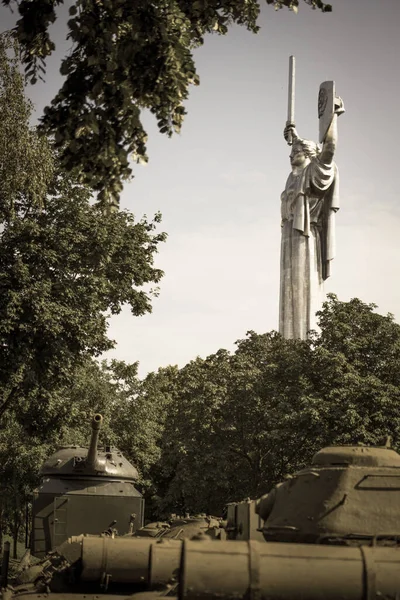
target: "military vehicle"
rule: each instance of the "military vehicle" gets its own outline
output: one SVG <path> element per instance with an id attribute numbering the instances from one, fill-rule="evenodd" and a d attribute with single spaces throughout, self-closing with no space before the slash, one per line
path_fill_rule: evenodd
<path id="1" fill-rule="evenodd" d="M 147 537 L 169 539 L 191 539 L 199 536 L 206 535 L 213 539 L 226 539 L 226 531 L 222 519 L 204 514 L 194 516 L 178 517 L 173 517 L 167 521 L 161 523 L 160 521 L 146 524 L 144 527 L 136 531 L 133 535 L 136 537 Z"/>
<path id="2" fill-rule="evenodd" d="M 119 534 L 131 533 L 143 526 L 144 501 L 142 495 L 134 486 L 139 473 L 131 463 L 127 461 L 118 449 L 109 447 L 98 449 L 98 438 L 103 419 L 100 414 L 96 414 L 92 421 L 92 432 L 89 448 L 66 446 L 58 449 L 44 464 L 41 469 L 42 483 L 34 493 L 32 512 L 32 520 L 31 551 L 34 556 L 42 557 L 69 537 L 83 533 L 98 534 L 116 526 Z"/>
<path id="3" fill-rule="evenodd" d="M 237 540 L 259 540 L 301 543 L 339 544 L 352 545 L 374 543 L 388 545 L 398 544 L 400 539 L 400 455 L 390 448 L 390 442 L 382 446 L 347 446 L 327 447 L 316 453 L 310 466 L 287 478 L 259 500 L 247 500 L 227 504 L 226 539 Z"/>
<path id="4" fill-rule="evenodd" d="M 378 447 L 356 446 L 326 447 L 315 454 L 309 467 L 303 469 L 276 486 L 271 492 L 258 500 L 256 504 L 256 512 L 263 521 L 262 532 L 266 541 L 353 545 L 365 544 L 384 545 L 398 545 L 400 541 L 400 455 L 387 445 Z"/>
<path id="5" fill-rule="evenodd" d="M 11 585 L 7 585 L 7 574 L 3 572 L 3 600 L 79 600 L 92 599 L 117 600 L 131 596 L 133 600 L 142 600 L 169 595 L 184 600 L 294 600 L 298 598 L 305 600 L 360 600 L 397 599 L 400 593 L 400 548 L 373 546 L 344 547 L 270 542 L 217 541 L 207 540 L 173 540 L 127 537 L 78 536 L 68 540 L 38 564 L 21 572 Z"/>
<path id="6" fill-rule="evenodd" d="M 12 585 L 8 585 L 6 552 L 2 568 L 2 600 L 38 600 L 44 596 L 50 600 L 84 600 L 88 597 L 109 600 L 131 597 L 142 600 L 168 595 L 183 600 L 294 600 L 299 597 L 303 600 L 361 600 L 396 599 L 400 597 L 400 533 L 399 528 L 400 456 L 389 447 L 344 446 L 325 448 L 315 455 L 310 466 L 293 475 L 255 503 L 247 500 L 231 513 L 247 521 L 248 528 L 235 533 L 252 538 L 251 527 L 261 530 L 266 541 L 214 541 L 207 535 L 196 533 L 192 539 L 165 538 L 172 525 L 158 523 L 154 530 L 166 530 L 161 536 L 138 537 L 134 535 L 116 536 L 112 528 L 99 535 L 80 535 L 70 537 L 37 564 L 20 570 Z M 264 521 L 261 528 L 253 513 Z"/>

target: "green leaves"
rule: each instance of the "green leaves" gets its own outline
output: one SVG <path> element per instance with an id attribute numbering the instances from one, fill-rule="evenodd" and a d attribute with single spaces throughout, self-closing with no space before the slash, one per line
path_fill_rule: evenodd
<path id="1" fill-rule="evenodd" d="M 153 233 L 156 225 L 145 220 L 136 223 L 131 215 L 124 213 L 106 216 L 97 208 L 89 205 L 89 193 L 63 179 L 54 191 L 58 194 L 46 200 L 46 209 L 41 212 L 31 209 L 24 218 L 15 217 L 12 223 L 7 223 L 0 241 L 0 289 L 3 300 L 0 304 L 0 339 L 2 344 L 0 380 L 5 388 L 10 385 L 17 365 L 24 364 L 29 373 L 19 385 L 20 394 L 30 394 L 30 403 L 45 408 L 45 394 L 54 392 L 58 386 L 73 378 L 75 367 L 84 356 L 97 355 L 113 346 L 113 342 L 108 339 L 105 313 L 117 314 L 124 304 L 130 304 L 133 315 L 140 315 L 151 310 L 151 293 L 140 289 L 149 282 L 158 283 L 163 273 L 152 266 L 154 253 L 165 235 Z"/>
<path id="2" fill-rule="evenodd" d="M 165 240 L 165 234 L 155 232 L 161 216 L 149 223 L 145 218 L 137 222 L 130 213 L 105 214 L 101 206 L 92 206 L 90 191 L 60 169 L 57 154 L 51 149 L 46 137 L 29 127 L 30 103 L 26 100 L 16 57 L 9 59 L 8 53 L 11 49 L 11 38 L 3 35 L 0 39 L 0 107 L 2 118 L 0 125 L 0 217 L 2 225 L 0 241 L 0 381 L 2 392 L 0 400 L 0 419 L 9 411 L 15 411 L 19 423 L 24 422 L 32 434 L 50 423 L 54 425 L 59 421 L 54 406 L 60 388 L 73 380 L 76 367 L 87 356 L 95 356 L 112 347 L 114 342 L 107 337 L 107 315 L 119 313 L 123 305 L 129 304 L 133 315 L 138 316 L 151 310 L 151 301 L 156 292 L 146 291 L 148 284 L 157 284 L 163 275 L 162 271 L 153 267 L 153 260 L 159 243 Z M 83 139 L 95 140 L 99 132 L 96 111 L 86 110 L 75 127 L 69 150 L 76 155 Z M 120 180 L 111 178 L 110 185 L 118 194 L 121 189 Z M 60 130 L 56 142 L 61 145 L 66 141 Z"/>
<path id="3" fill-rule="evenodd" d="M 232 24 L 244 25 L 252 32 L 258 32 L 257 20 L 260 9 L 259 0 L 194 0 L 163 0 L 155 4 L 149 0 L 138 2 L 124 0 L 80 1 L 69 7 L 68 38 L 73 40 L 73 51 L 62 63 L 61 72 L 66 78 L 61 89 L 45 112 L 41 122 L 43 131 L 50 136 L 55 136 L 62 166 L 98 193 L 100 201 L 116 205 L 124 182 L 132 175 L 129 158 L 133 153 L 135 162 L 142 164 L 148 161 L 144 139 L 146 135 L 141 120 L 141 111 L 149 108 L 158 120 L 160 132 L 169 136 L 180 132 L 185 114 L 184 103 L 188 96 L 190 85 L 200 85 L 193 57 L 193 49 L 202 44 L 206 33 L 226 34 Z M 27 66 L 27 76 L 32 84 L 41 76 L 44 59 L 51 54 L 55 47 L 48 34 L 49 25 L 56 19 L 55 7 L 63 0 L 15 0 L 21 17 L 14 32 L 21 46 L 23 63 Z M 86 135 L 75 137 L 77 124 L 84 120 L 89 105 L 96 112 L 97 128 L 90 129 L 96 136 Z M 277 8 L 297 9 L 299 0 L 266 0 Z M 330 7 L 319 0 L 305 0 L 306 4 L 326 12 Z M 7 5 L 12 0 L 2 0 Z"/>
<path id="4" fill-rule="evenodd" d="M 296 13 L 298 12 L 299 2 L 298 0 L 266 0 L 267 4 L 273 4 L 275 11 L 286 7 Z M 313 9 L 319 8 L 323 12 L 332 12 L 332 5 L 324 3 L 320 0 L 303 0 Z"/>

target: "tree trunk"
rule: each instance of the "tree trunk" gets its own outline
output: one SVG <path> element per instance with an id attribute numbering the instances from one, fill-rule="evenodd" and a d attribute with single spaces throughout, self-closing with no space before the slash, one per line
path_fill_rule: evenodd
<path id="1" fill-rule="evenodd" d="M 4 498 L 0 497 L 0 553 L 2 552 L 3 548 L 3 499 Z"/>
<path id="2" fill-rule="evenodd" d="M 18 557 L 18 549 L 17 545 L 18 543 L 18 539 L 21 522 L 21 517 L 20 513 L 17 509 L 14 513 L 13 526 L 13 559 L 17 559 Z"/>
<path id="3" fill-rule="evenodd" d="M 18 558 L 17 545 L 18 541 L 19 525 L 15 526 L 14 525 L 13 536 L 13 559 L 17 559 Z"/>

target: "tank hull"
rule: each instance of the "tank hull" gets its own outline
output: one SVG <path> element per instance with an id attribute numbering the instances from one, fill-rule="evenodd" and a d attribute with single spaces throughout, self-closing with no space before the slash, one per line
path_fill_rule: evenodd
<path id="1" fill-rule="evenodd" d="M 138 529 L 143 526 L 144 500 L 131 482 L 115 482 L 93 481 L 85 482 L 48 480 L 35 492 L 33 503 L 33 523 L 31 549 L 33 555 L 40 558 L 70 537 L 84 533 L 97 535 L 104 531 L 114 521 L 119 535 L 124 535 L 131 531 L 130 526 L 130 516 L 135 513 L 134 529 Z"/>

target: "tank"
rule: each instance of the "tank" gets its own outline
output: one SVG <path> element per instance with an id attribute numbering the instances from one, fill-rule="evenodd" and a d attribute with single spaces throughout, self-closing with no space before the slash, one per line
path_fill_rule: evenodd
<path id="1" fill-rule="evenodd" d="M 198 538 L 204 535 L 217 540 L 226 539 L 226 531 L 222 519 L 204 514 L 182 517 L 172 517 L 168 521 L 162 522 L 161 521 L 149 523 L 134 533 L 135 537 L 139 537 L 171 539 L 177 539 L 181 540 L 186 539 Z"/>
<path id="2" fill-rule="evenodd" d="M 256 511 L 263 520 L 262 532 L 266 541 L 326 544 L 357 545 L 369 544 L 380 545 L 398 545 L 400 540 L 400 455 L 388 446 L 373 447 L 361 446 L 325 447 L 315 454 L 309 467 L 303 469 L 276 486 L 271 492 L 257 501 Z"/>
<path id="3" fill-rule="evenodd" d="M 193 540 L 155 540 L 150 538 L 81 536 L 65 542 L 44 560 L 19 574 L 10 586 L 3 585 L 2 600 L 81 600 L 93 598 L 108 600 L 128 599 L 149 600 L 162 596 L 167 596 L 181 600 L 291 600 L 298 598 L 305 600 L 368 600 L 380 598 L 397 599 L 400 591 L 400 549 L 389 547 L 337 547 L 318 545 L 250 541 L 214 541 L 206 538 Z M 8 581 L 6 572 L 2 582 Z"/>
<path id="4" fill-rule="evenodd" d="M 92 419 L 92 431 L 89 447 L 65 446 L 58 449 L 43 465 L 40 471 L 42 483 L 34 493 L 32 513 L 31 553 L 37 557 L 41 557 L 70 537 L 81 533 L 98 534 L 115 527 L 122 536 L 143 526 L 144 499 L 135 486 L 139 471 L 117 449 L 108 447 L 98 450 L 98 440 L 103 417 L 98 413 Z"/>

